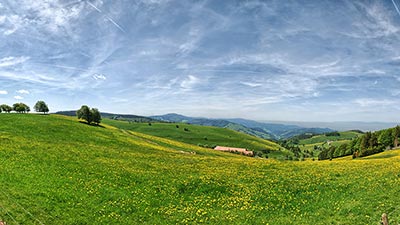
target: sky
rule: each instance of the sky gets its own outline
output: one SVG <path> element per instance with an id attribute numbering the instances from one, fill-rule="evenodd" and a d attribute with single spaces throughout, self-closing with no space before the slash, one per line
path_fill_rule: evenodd
<path id="1" fill-rule="evenodd" d="M 16 102 L 23 102 L 33 106 L 37 100 L 44 100 L 52 111 L 77 109 L 84 104 L 97 108 L 101 111 L 149 116 L 170 113 L 216 118 L 229 118 L 238 117 L 257 120 L 304 121 L 371 121 L 400 122 L 400 0 L 317 0 L 298 0 L 294 1 L 270 0 L 261 1 L 207 0 L 201 1 L 141 0 L 0 0 L 0 103 L 12 104 Z"/>

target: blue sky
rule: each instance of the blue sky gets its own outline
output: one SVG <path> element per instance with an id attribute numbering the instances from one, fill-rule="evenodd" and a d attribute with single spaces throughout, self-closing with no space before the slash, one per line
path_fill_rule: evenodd
<path id="1" fill-rule="evenodd" d="M 21 101 L 32 105 L 38 100 L 47 101 L 51 111 L 76 109 L 85 104 L 109 112 L 151 115 L 174 112 L 194 116 L 217 117 L 221 118 L 238 117 L 260 120 L 320 121 L 400 121 L 400 11 L 396 10 L 399 0 L 357 1 L 324 0 L 292 1 L 228 1 L 112 0 L 0 0 L 0 103 L 10 104 Z"/>

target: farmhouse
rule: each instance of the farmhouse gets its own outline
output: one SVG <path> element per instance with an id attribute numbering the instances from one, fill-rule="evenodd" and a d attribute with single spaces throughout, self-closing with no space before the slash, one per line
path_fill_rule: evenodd
<path id="1" fill-rule="evenodd" d="M 249 156 L 253 156 L 254 155 L 253 151 L 250 151 L 244 148 L 227 147 L 223 146 L 216 146 L 214 149 L 214 150 L 230 152 L 234 153 L 238 153 Z"/>

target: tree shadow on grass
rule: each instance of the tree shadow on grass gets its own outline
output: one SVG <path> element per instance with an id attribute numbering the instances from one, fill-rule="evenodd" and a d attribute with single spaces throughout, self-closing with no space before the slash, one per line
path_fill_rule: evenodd
<path id="1" fill-rule="evenodd" d="M 94 123 L 88 124 L 88 123 L 83 121 L 80 121 L 78 122 L 89 126 L 91 126 L 95 127 L 106 128 L 100 124 L 92 124 Z"/>

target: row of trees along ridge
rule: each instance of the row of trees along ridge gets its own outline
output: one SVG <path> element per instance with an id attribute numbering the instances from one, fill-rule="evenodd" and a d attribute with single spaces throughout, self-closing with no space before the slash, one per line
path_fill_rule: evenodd
<path id="1" fill-rule="evenodd" d="M 353 155 L 353 158 L 362 157 L 378 153 L 383 151 L 387 149 L 397 148 L 399 145 L 400 130 L 400 126 L 396 126 L 396 127 L 378 131 L 374 132 L 367 132 L 363 135 L 355 139 L 348 143 L 343 144 L 338 146 L 331 146 L 320 153 L 318 158 L 321 160 L 335 158 L 344 156 Z"/>
<path id="2" fill-rule="evenodd" d="M 29 113 L 31 109 L 30 108 L 27 104 L 23 103 L 14 103 L 12 107 L 6 104 L 4 104 L 0 105 L 0 113 L 3 112 L 9 113 L 13 111 L 17 112 L 18 113 Z M 39 101 L 35 104 L 34 109 L 37 112 L 41 112 L 45 114 L 49 112 L 49 109 L 47 105 L 44 101 Z"/>

